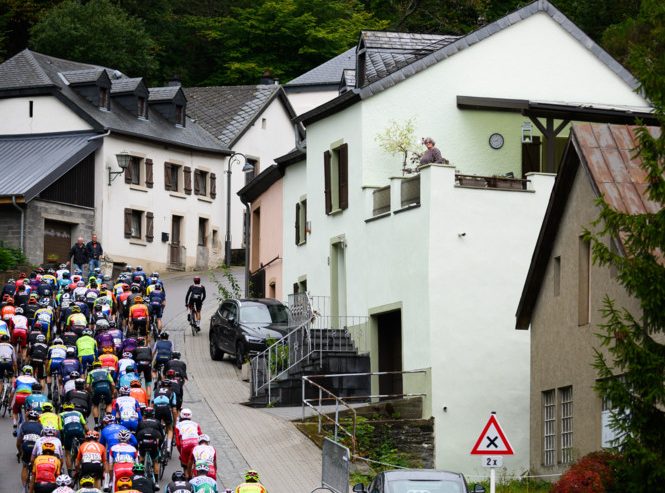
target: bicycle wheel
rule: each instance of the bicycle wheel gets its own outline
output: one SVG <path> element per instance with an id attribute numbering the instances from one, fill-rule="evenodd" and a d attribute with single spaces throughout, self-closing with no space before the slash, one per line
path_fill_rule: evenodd
<path id="1" fill-rule="evenodd" d="M 2 415 L 3 419 L 6 415 L 9 407 L 9 394 L 8 385 L 10 385 L 6 382 L 4 383 L 2 399 L 0 402 L 0 408 L 2 412 Z"/>
<path id="2" fill-rule="evenodd" d="M 154 484 L 155 481 L 154 470 L 154 466 L 152 458 L 150 452 L 147 452 L 145 456 L 144 462 L 145 472 L 146 478 L 150 479 Z"/>

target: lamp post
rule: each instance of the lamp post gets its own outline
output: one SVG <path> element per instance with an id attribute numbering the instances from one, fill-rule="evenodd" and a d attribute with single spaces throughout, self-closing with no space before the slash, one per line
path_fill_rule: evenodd
<path id="1" fill-rule="evenodd" d="M 129 166 L 131 159 L 130 155 L 127 151 L 123 151 L 115 156 L 121 171 L 113 171 L 110 166 L 107 167 L 108 171 L 108 186 L 111 186 L 111 183 L 120 175 L 124 173 Z"/>
<path id="2" fill-rule="evenodd" d="M 242 170 L 245 173 L 249 172 L 254 170 L 254 166 L 250 163 L 247 162 L 247 158 L 244 154 L 237 152 L 233 152 L 229 157 L 227 163 L 227 168 L 226 172 L 227 176 L 227 198 L 226 221 L 225 249 L 224 260 L 225 265 L 230 266 L 231 264 L 231 234 L 230 230 L 231 226 L 231 188 L 232 166 L 233 163 L 244 163 Z M 245 259 L 246 264 L 250 259 Z"/>

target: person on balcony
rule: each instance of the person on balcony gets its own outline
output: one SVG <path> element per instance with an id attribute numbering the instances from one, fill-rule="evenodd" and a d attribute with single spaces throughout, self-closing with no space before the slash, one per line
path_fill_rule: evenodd
<path id="1" fill-rule="evenodd" d="M 434 141 L 431 137 L 427 137 L 422 139 L 422 143 L 426 146 L 427 150 L 420 155 L 420 165 L 423 165 L 433 163 L 447 163 L 448 161 L 443 158 L 441 153 L 439 149 L 435 145 Z"/>

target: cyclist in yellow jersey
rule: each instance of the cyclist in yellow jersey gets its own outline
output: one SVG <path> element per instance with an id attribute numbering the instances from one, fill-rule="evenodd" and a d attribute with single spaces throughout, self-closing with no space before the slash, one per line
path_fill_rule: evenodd
<path id="1" fill-rule="evenodd" d="M 267 493 L 266 489 L 259 481 L 259 477 L 258 473 L 254 470 L 248 470 L 245 474 L 245 482 L 237 486 L 234 493 Z"/>
<path id="2" fill-rule="evenodd" d="M 43 428 L 55 428 L 58 432 L 62 431 L 62 421 L 60 416 L 54 412 L 53 404 L 49 402 L 42 403 L 42 413 L 39 418 L 39 422 L 41 423 Z"/>

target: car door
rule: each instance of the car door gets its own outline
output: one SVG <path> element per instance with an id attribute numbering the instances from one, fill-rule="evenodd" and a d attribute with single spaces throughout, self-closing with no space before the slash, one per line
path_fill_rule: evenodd
<path id="1" fill-rule="evenodd" d="M 218 348 L 222 349 L 221 339 L 222 331 L 223 317 L 222 319 L 223 306 L 223 302 L 211 317 L 210 338 Z"/>
<path id="2" fill-rule="evenodd" d="M 369 493 L 384 493 L 383 482 L 383 474 L 381 473 L 377 475 L 370 485 L 369 490 L 368 488 Z"/>
<path id="3" fill-rule="evenodd" d="M 221 338 L 224 351 L 228 353 L 233 354 L 235 350 L 235 342 L 234 327 L 235 323 L 233 321 L 236 312 L 235 303 L 232 301 L 224 301 L 222 308 L 221 318 L 222 322 L 220 327 L 221 329 Z"/>
<path id="4" fill-rule="evenodd" d="M 228 311 L 226 321 L 227 335 L 226 339 L 228 340 L 229 348 L 228 352 L 235 355 L 236 347 L 236 342 L 240 336 L 241 338 L 239 320 L 239 310 L 237 302 L 231 302 L 228 307 Z"/>

